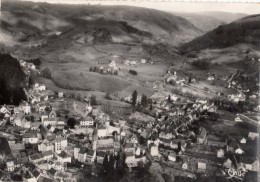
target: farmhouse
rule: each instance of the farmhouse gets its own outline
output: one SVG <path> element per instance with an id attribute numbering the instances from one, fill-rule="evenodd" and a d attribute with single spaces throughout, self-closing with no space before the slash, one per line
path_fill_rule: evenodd
<path id="1" fill-rule="evenodd" d="M 249 132 L 248 137 L 249 138 L 253 140 L 254 140 L 259 137 L 259 133 L 251 132 Z"/>

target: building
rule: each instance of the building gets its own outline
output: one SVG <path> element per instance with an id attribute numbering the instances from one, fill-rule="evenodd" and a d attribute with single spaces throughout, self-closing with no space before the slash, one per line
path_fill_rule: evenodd
<path id="1" fill-rule="evenodd" d="M 23 127 L 25 122 L 26 122 L 26 120 L 24 114 L 21 113 L 17 115 L 16 116 L 13 121 L 12 124 L 16 126 Z"/>
<path id="2" fill-rule="evenodd" d="M 71 156 L 68 155 L 65 151 L 61 151 L 57 156 L 59 162 L 63 164 L 64 163 L 71 163 Z"/>
<path id="3" fill-rule="evenodd" d="M 64 95 L 63 92 L 58 92 L 58 98 L 63 98 Z"/>
<path id="4" fill-rule="evenodd" d="M 112 138 L 101 138 L 103 139 L 98 139 L 97 142 L 97 147 L 100 148 L 98 147 L 103 147 L 114 146 L 114 139 Z"/>
<path id="5" fill-rule="evenodd" d="M 135 151 L 135 147 L 134 143 L 126 143 L 125 148 L 124 146 L 124 151 L 127 152 L 134 152 Z"/>
<path id="6" fill-rule="evenodd" d="M 253 140 L 254 140 L 259 137 L 259 133 L 251 132 L 249 132 L 248 137 L 249 138 Z"/>
<path id="7" fill-rule="evenodd" d="M 240 155 L 244 154 L 244 152 L 239 146 L 235 149 L 235 153 Z"/>
<path id="8" fill-rule="evenodd" d="M 31 106 L 29 105 L 30 104 L 24 101 L 22 101 L 19 105 L 21 109 L 24 114 L 30 114 L 31 112 Z"/>
<path id="9" fill-rule="evenodd" d="M 125 162 L 128 163 L 135 163 L 135 153 L 133 152 L 126 152 L 125 156 L 126 154 L 126 157 Z"/>
<path id="10" fill-rule="evenodd" d="M 23 136 L 23 142 L 26 143 L 35 144 L 39 142 L 39 140 L 37 134 L 38 133 L 25 133 Z"/>
<path id="11" fill-rule="evenodd" d="M 54 155 L 52 150 L 47 150 L 49 151 L 46 151 L 42 153 L 44 160 L 48 161 L 53 159 Z"/>
<path id="12" fill-rule="evenodd" d="M 254 158 L 246 157 L 242 159 L 242 162 L 245 166 L 246 170 L 258 172 L 259 170 L 259 161 L 256 159 Z"/>
<path id="13" fill-rule="evenodd" d="M 95 161 L 96 155 L 96 151 L 90 149 L 90 150 L 87 151 L 86 156 L 86 161 L 92 163 Z"/>
<path id="14" fill-rule="evenodd" d="M 235 122 L 243 122 L 241 118 L 237 116 L 235 119 Z"/>
<path id="15" fill-rule="evenodd" d="M 62 153 L 60 152 L 66 149 L 64 148 L 66 148 L 68 144 L 67 143 L 67 139 L 66 139 L 62 137 L 56 139 L 54 144 L 55 148 L 55 152 L 59 154 L 60 153 Z"/>
<path id="16" fill-rule="evenodd" d="M 232 168 L 232 162 L 229 158 L 225 160 L 223 164 L 223 168 L 224 167 L 229 169 Z"/>
<path id="17" fill-rule="evenodd" d="M 107 152 L 103 152 L 102 151 L 98 152 L 96 156 L 97 162 L 97 163 L 102 164 L 103 164 L 104 159 L 107 154 L 105 153 Z"/>
<path id="18" fill-rule="evenodd" d="M 217 150 L 217 157 L 219 158 L 223 158 L 225 153 L 224 154 L 224 150 L 221 148 Z"/>
<path id="19" fill-rule="evenodd" d="M 207 132 L 205 128 L 201 128 L 200 131 L 200 132 L 197 138 L 197 143 L 202 144 L 206 142 L 207 140 Z"/>
<path id="20" fill-rule="evenodd" d="M 206 170 L 206 161 L 204 160 L 199 160 L 198 163 L 198 172 L 205 172 Z"/>
<path id="21" fill-rule="evenodd" d="M 84 126 L 82 127 L 87 126 L 93 126 L 94 124 L 94 120 L 89 116 L 85 117 L 80 120 L 80 126 Z"/>
<path id="22" fill-rule="evenodd" d="M 168 156 L 168 160 L 171 161 L 175 162 L 176 160 L 176 153 L 174 152 L 170 152 Z"/>
<path id="23" fill-rule="evenodd" d="M 246 144 L 247 141 L 246 140 L 244 137 L 241 137 L 239 140 L 240 143 L 242 144 Z"/>
<path id="24" fill-rule="evenodd" d="M 152 143 L 149 145 L 151 156 L 157 157 L 159 154 L 158 146 L 156 144 Z"/>
<path id="25" fill-rule="evenodd" d="M 107 136 L 107 129 L 104 127 L 100 128 L 98 128 L 97 131 L 97 136 L 99 137 L 103 137 Z"/>
<path id="26" fill-rule="evenodd" d="M 78 161 L 84 163 L 82 162 L 86 162 L 86 157 L 88 149 L 84 147 L 81 147 L 78 153 L 77 161 L 78 159 Z"/>
<path id="27" fill-rule="evenodd" d="M 14 162 L 12 159 L 11 161 L 7 161 L 6 163 L 7 171 L 11 172 L 14 171 L 15 167 Z"/>
<path id="28" fill-rule="evenodd" d="M 46 140 L 44 140 L 44 141 L 38 144 L 38 150 L 42 152 L 49 151 L 53 151 L 54 153 L 54 142 Z"/>
<path id="29" fill-rule="evenodd" d="M 44 118 L 42 122 L 45 127 L 49 126 L 47 125 L 53 126 L 57 125 L 58 121 L 59 120 L 55 117 L 51 118 Z"/>

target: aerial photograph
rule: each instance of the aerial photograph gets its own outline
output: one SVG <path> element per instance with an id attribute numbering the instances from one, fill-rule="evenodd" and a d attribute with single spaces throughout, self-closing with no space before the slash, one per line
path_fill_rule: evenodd
<path id="1" fill-rule="evenodd" d="M 259 79 L 260 47 L 260 3 L 223 3 L 139 1 L 126 0 L 122 1 L 78 0 L 1 0 L 0 21 L 0 182 L 256 182 L 260 181 L 259 167 L 260 85 Z"/>

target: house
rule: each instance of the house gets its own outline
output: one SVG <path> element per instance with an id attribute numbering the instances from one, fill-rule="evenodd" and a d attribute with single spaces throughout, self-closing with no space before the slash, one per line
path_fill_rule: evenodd
<path id="1" fill-rule="evenodd" d="M 235 119 L 235 122 L 243 122 L 243 121 L 238 115 Z"/>
<path id="2" fill-rule="evenodd" d="M 165 146 L 170 146 L 171 142 L 171 140 L 167 139 L 160 139 L 160 143 L 164 145 Z"/>
<path id="3" fill-rule="evenodd" d="M 226 142 L 219 141 L 213 140 L 208 140 L 207 143 L 207 145 L 215 147 L 225 147 L 226 146 Z"/>
<path id="4" fill-rule="evenodd" d="M 30 104 L 24 101 L 22 101 L 19 105 L 21 109 L 24 114 L 30 114 L 31 112 L 31 106 L 29 105 Z"/>
<path id="5" fill-rule="evenodd" d="M 102 128 L 98 128 L 97 131 L 97 136 L 99 137 L 103 137 L 107 136 L 107 129 L 104 127 L 100 127 Z"/>
<path id="6" fill-rule="evenodd" d="M 200 128 L 200 132 L 197 138 L 197 143 L 202 144 L 207 141 L 207 132 L 205 128 Z"/>
<path id="7" fill-rule="evenodd" d="M 170 152 L 168 156 L 168 160 L 171 161 L 175 162 L 176 160 L 176 153 L 172 151 L 173 152 Z"/>
<path id="8" fill-rule="evenodd" d="M 44 159 L 42 154 L 32 154 L 34 155 L 30 155 L 28 156 L 29 160 L 30 161 L 35 164 L 36 163 L 38 163 L 44 160 Z"/>
<path id="9" fill-rule="evenodd" d="M 21 168 L 23 169 L 23 173 L 25 174 L 23 177 L 23 181 L 30 182 L 37 182 L 37 179 L 40 177 L 41 173 L 33 163 L 29 162 L 28 162 Z"/>
<path id="10" fill-rule="evenodd" d="M 248 137 L 249 138 L 253 140 L 254 140 L 259 137 L 259 133 L 251 132 L 249 132 Z"/>
<path id="11" fill-rule="evenodd" d="M 165 139 L 172 139 L 173 137 L 173 136 L 172 132 L 166 132 Z"/>
<path id="12" fill-rule="evenodd" d="M 29 132 L 31 133 L 24 133 L 23 138 L 23 142 L 26 143 L 35 144 L 39 142 L 39 140 L 37 134 L 38 133 L 33 133 Z"/>
<path id="13" fill-rule="evenodd" d="M 21 112 L 21 108 L 19 107 L 14 107 L 13 111 L 14 109 L 14 114 L 17 115 Z"/>
<path id="14" fill-rule="evenodd" d="M 236 149 L 235 148 L 235 153 L 238 154 L 242 155 L 243 153 L 244 155 L 244 152 L 238 145 Z"/>
<path id="15" fill-rule="evenodd" d="M 61 153 L 62 150 L 65 150 L 66 146 L 67 148 L 68 142 L 67 144 L 67 139 L 62 137 L 60 137 L 56 139 L 54 144 L 55 148 L 55 152 L 58 154 Z"/>
<path id="16" fill-rule="evenodd" d="M 86 156 L 86 161 L 92 163 L 95 161 L 96 155 L 96 151 L 90 149 L 90 150 L 87 151 Z"/>
<path id="17" fill-rule="evenodd" d="M 38 144 L 38 150 L 42 152 L 50 151 L 54 151 L 54 142 L 46 140 L 44 140 L 44 141 Z"/>
<path id="18" fill-rule="evenodd" d="M 63 98 L 64 95 L 63 92 L 58 92 L 58 98 Z"/>
<path id="19" fill-rule="evenodd" d="M 125 162 L 128 163 L 134 163 L 135 161 L 135 153 L 133 152 L 126 152 L 126 155 L 125 153 L 126 157 Z"/>
<path id="20" fill-rule="evenodd" d="M 245 165 L 245 168 L 246 170 L 258 172 L 259 170 L 259 161 L 257 159 L 249 157 L 244 157 L 246 158 L 242 158 L 241 162 Z"/>
<path id="21" fill-rule="evenodd" d="M 184 162 L 182 165 L 182 169 L 187 170 L 188 169 L 188 165 L 187 162 Z"/>
<path id="22" fill-rule="evenodd" d="M 45 91 L 46 90 L 46 86 L 44 84 L 40 84 L 38 88 L 39 91 Z"/>
<path id="23" fill-rule="evenodd" d="M 86 162 L 86 157 L 88 149 L 84 147 L 81 147 L 78 153 L 78 158 L 77 158 L 79 162 Z"/>
<path id="24" fill-rule="evenodd" d="M 35 122 L 30 124 L 30 129 L 32 130 L 36 130 L 34 131 L 39 130 L 39 126 L 42 124 L 39 122 Z"/>
<path id="25" fill-rule="evenodd" d="M 198 172 L 205 172 L 206 170 L 206 161 L 201 159 L 198 161 Z"/>
<path id="26" fill-rule="evenodd" d="M 17 115 L 16 116 L 14 119 L 12 124 L 16 126 L 23 127 L 26 120 L 25 117 L 23 113 L 21 113 Z"/>
<path id="27" fill-rule="evenodd" d="M 103 139 L 98 139 L 97 142 L 97 147 L 100 148 L 98 147 L 103 147 L 114 146 L 114 139 L 112 138 L 101 138 Z"/>
<path id="28" fill-rule="evenodd" d="M 61 151 L 60 154 L 57 155 L 58 161 L 63 164 L 64 163 L 71 163 L 71 156 L 68 155 L 65 151 Z"/>
<path id="29" fill-rule="evenodd" d="M 7 161 L 6 163 L 7 171 L 12 172 L 10 171 L 14 171 L 15 167 L 14 162 L 12 159 L 11 161 Z"/>
<path id="30" fill-rule="evenodd" d="M 178 149 L 178 141 L 171 141 L 170 146 L 172 149 Z"/>
<path id="31" fill-rule="evenodd" d="M 209 81 L 213 81 L 215 79 L 214 76 L 210 76 L 206 79 Z"/>
<path id="32" fill-rule="evenodd" d="M 124 148 L 125 153 L 126 152 L 130 152 L 135 151 L 135 145 L 132 143 L 126 143 L 126 144 Z"/>
<path id="33" fill-rule="evenodd" d="M 92 118 L 89 116 L 85 117 L 80 120 L 80 126 L 93 126 L 94 125 L 94 121 L 93 118 Z"/>
<path id="34" fill-rule="evenodd" d="M 165 132 L 161 131 L 159 134 L 159 138 L 161 139 L 165 139 L 166 137 L 166 136 Z"/>
<path id="35" fill-rule="evenodd" d="M 25 147 L 24 143 L 20 142 L 22 143 L 19 143 L 15 141 L 11 141 L 9 140 L 8 142 L 9 146 L 12 151 L 20 151 L 25 149 Z"/>
<path id="36" fill-rule="evenodd" d="M 42 122 L 45 127 L 47 127 L 49 125 L 53 126 L 57 125 L 58 121 L 59 120 L 55 117 L 53 118 L 44 118 Z"/>
<path id="37" fill-rule="evenodd" d="M 99 151 L 96 156 L 97 162 L 97 163 L 102 164 L 103 164 L 104 159 L 107 154 L 106 152 Z"/>
<path id="38" fill-rule="evenodd" d="M 49 151 L 46 151 L 42 153 L 44 160 L 50 161 L 49 160 L 53 159 L 54 155 L 52 150 L 47 150 Z"/>
<path id="39" fill-rule="evenodd" d="M 219 158 L 223 158 L 225 153 L 224 154 L 224 150 L 221 148 L 217 150 L 217 157 Z"/>
<path id="40" fill-rule="evenodd" d="M 241 137 L 239 140 L 240 143 L 242 144 L 246 144 L 247 141 L 246 140 L 244 137 Z"/>
<path id="41" fill-rule="evenodd" d="M 232 161 L 228 158 L 224 161 L 223 166 L 224 167 L 229 169 L 232 168 Z"/>
<path id="42" fill-rule="evenodd" d="M 159 154 L 158 146 L 156 144 L 152 143 L 149 145 L 151 156 L 153 156 L 157 157 Z"/>

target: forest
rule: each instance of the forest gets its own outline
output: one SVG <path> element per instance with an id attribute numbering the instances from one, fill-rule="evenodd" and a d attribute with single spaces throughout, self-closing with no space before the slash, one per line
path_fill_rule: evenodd
<path id="1" fill-rule="evenodd" d="M 25 87 L 26 81 L 26 76 L 21 67 L 18 60 L 10 55 L 8 54 L 1 54 L 0 52 L 0 105 L 5 104 L 11 104 L 18 105 L 21 100 L 26 100 L 26 96 L 24 91 L 23 88 Z"/>

